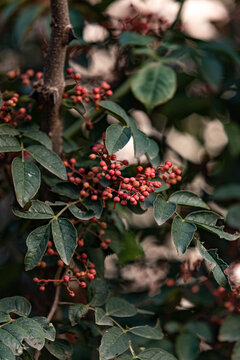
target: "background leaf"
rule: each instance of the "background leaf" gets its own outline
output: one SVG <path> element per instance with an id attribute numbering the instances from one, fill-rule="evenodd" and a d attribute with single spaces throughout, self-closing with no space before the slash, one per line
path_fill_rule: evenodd
<path id="1" fill-rule="evenodd" d="M 149 112 L 156 106 L 164 103 L 173 97 L 176 89 L 176 77 L 175 73 L 171 68 L 161 64 L 162 63 L 150 63 L 142 68 L 133 79 L 131 84 L 133 93 L 138 100 L 142 102 L 145 106 L 148 112 Z"/>

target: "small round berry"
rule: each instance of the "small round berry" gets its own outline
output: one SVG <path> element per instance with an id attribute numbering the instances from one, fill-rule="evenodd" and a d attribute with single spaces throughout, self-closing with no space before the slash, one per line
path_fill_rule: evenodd
<path id="1" fill-rule="evenodd" d="M 78 246 L 83 247 L 84 245 L 84 240 L 83 239 L 79 239 L 78 242 Z"/>
<path id="2" fill-rule="evenodd" d="M 39 289 L 41 290 L 39 291 L 45 291 L 45 286 L 43 285 L 42 286 L 41 285 Z"/>
<path id="3" fill-rule="evenodd" d="M 89 157 L 91 160 L 95 160 L 97 157 L 97 155 L 95 154 L 90 154 Z"/>
<path id="4" fill-rule="evenodd" d="M 80 282 L 80 287 L 82 288 L 86 288 L 86 286 L 87 286 L 85 282 Z"/>
<path id="5" fill-rule="evenodd" d="M 60 267 L 63 267 L 64 266 L 64 262 L 62 260 L 58 260 L 57 264 L 59 268 Z"/>
<path id="6" fill-rule="evenodd" d="M 35 278 L 34 276 L 33 281 L 37 283 L 38 281 L 39 283 L 39 280 L 36 276 Z"/>
<path id="7" fill-rule="evenodd" d="M 115 197 L 114 197 L 113 201 L 117 203 L 118 202 L 120 202 L 120 198 L 117 196 Z"/>
<path id="8" fill-rule="evenodd" d="M 143 167 L 141 166 L 137 166 L 137 172 L 141 173 L 143 171 Z"/>
<path id="9" fill-rule="evenodd" d="M 73 73 L 73 69 L 71 68 L 67 68 L 66 70 L 69 75 L 71 75 Z"/>
<path id="10" fill-rule="evenodd" d="M 82 253 L 81 255 L 81 259 L 84 260 L 86 260 L 88 256 L 87 255 L 86 253 Z"/>
<path id="11" fill-rule="evenodd" d="M 92 279 L 93 281 L 95 276 L 93 274 L 89 273 L 87 275 L 88 280 L 92 281 Z"/>
<path id="12" fill-rule="evenodd" d="M 54 250 L 50 248 L 49 248 L 47 252 L 47 254 L 51 256 L 52 255 L 54 254 Z"/>
<path id="13" fill-rule="evenodd" d="M 70 161 L 71 164 L 74 165 L 76 164 L 76 159 L 75 158 L 71 158 Z"/>
<path id="14" fill-rule="evenodd" d="M 92 201 L 97 201 L 98 200 L 98 196 L 96 195 L 92 195 L 91 198 Z"/>
<path id="15" fill-rule="evenodd" d="M 69 276 L 65 275 L 63 279 L 64 282 L 68 283 L 70 279 Z"/>

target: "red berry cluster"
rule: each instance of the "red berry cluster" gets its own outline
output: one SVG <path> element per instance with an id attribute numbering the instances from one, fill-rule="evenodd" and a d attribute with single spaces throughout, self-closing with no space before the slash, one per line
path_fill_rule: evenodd
<path id="1" fill-rule="evenodd" d="M 113 93 L 111 89 L 111 86 L 105 81 L 102 82 L 100 87 L 96 87 L 94 88 L 90 91 L 83 87 L 79 84 L 79 80 L 81 79 L 81 75 L 78 73 L 74 73 L 73 69 L 71 68 L 67 68 L 67 72 L 72 78 L 76 83 L 74 90 L 72 89 L 67 92 L 64 92 L 63 97 L 65 99 L 69 98 L 72 100 L 73 104 L 76 104 L 83 101 L 87 103 L 88 103 L 92 100 L 96 108 L 99 109 L 99 105 L 96 102 L 104 100 L 108 97 L 112 96 Z"/>
<path id="2" fill-rule="evenodd" d="M 9 79 L 13 79 L 20 76 L 21 80 L 23 85 L 27 86 L 31 86 L 30 85 L 34 87 L 38 85 L 40 79 L 42 78 L 43 74 L 42 72 L 36 72 L 32 69 L 28 69 L 25 73 L 21 74 L 19 69 L 15 70 L 12 70 L 7 73 L 7 75 Z"/>
<path id="3" fill-rule="evenodd" d="M 34 282 L 40 284 L 39 290 L 44 292 L 47 284 L 52 283 L 65 284 L 68 292 L 70 296 L 74 297 L 75 293 L 70 289 L 70 282 L 77 282 L 82 289 L 87 287 L 86 281 L 93 281 L 96 275 L 95 265 L 89 261 L 86 253 L 82 253 L 76 256 L 77 260 L 81 262 L 83 267 L 83 270 L 76 266 L 72 268 L 70 264 L 69 269 L 73 275 L 65 275 L 60 279 L 39 279 L 38 277 L 34 277 L 33 280 Z M 45 255 L 51 255 L 56 254 L 56 252 L 49 247 Z M 57 263 L 58 267 L 63 268 L 64 264 L 62 260 L 59 259 Z M 46 267 L 46 262 L 42 261 L 39 266 L 43 268 Z M 49 253 L 51 249 L 53 252 Z"/>
<path id="4" fill-rule="evenodd" d="M 18 121 L 25 120 L 32 120 L 32 116 L 28 114 L 27 109 L 24 107 L 18 107 L 19 97 L 19 93 L 15 93 L 11 94 L 6 91 L 2 94 L 2 105 L 0 109 L 0 118 L 4 123 L 8 123 L 14 126 L 16 126 Z"/>
<path id="5" fill-rule="evenodd" d="M 140 11 L 138 8 L 131 4 L 130 7 L 130 15 L 120 19 L 113 19 L 113 24 L 115 25 L 103 24 L 103 26 L 116 32 L 117 37 L 121 32 L 126 31 L 138 33 L 144 35 L 157 35 L 157 36 L 161 35 L 168 29 L 169 25 L 168 21 L 164 17 L 160 17 L 156 14 L 153 13 Z M 117 25 L 116 23 L 117 20 Z"/>
<path id="6" fill-rule="evenodd" d="M 111 239 L 108 237 L 106 237 L 106 230 L 108 226 L 106 222 L 102 221 L 100 221 L 95 217 L 93 217 L 87 225 L 86 224 L 84 231 L 79 234 L 77 242 L 78 242 L 79 247 L 83 247 L 85 244 L 84 237 L 85 233 L 90 233 L 96 237 L 100 242 L 100 247 L 105 250 L 107 249 L 109 244 L 111 243 Z M 100 228 L 94 231 L 89 227 L 93 224 L 98 227 Z"/>
<path id="7" fill-rule="evenodd" d="M 142 202 L 153 192 L 162 185 L 160 181 L 153 181 L 156 177 L 158 173 L 153 167 L 146 167 L 145 169 L 141 166 L 137 166 L 137 174 L 133 177 L 125 177 L 122 173 L 122 168 L 128 165 L 128 160 L 116 161 L 116 154 L 109 155 L 107 150 L 104 144 L 98 143 L 92 147 L 93 153 L 88 156 L 92 161 L 99 160 L 98 166 L 94 166 L 88 171 L 83 168 L 76 169 L 76 159 L 73 158 L 68 161 L 64 161 L 65 166 L 69 168 L 68 177 L 70 182 L 80 186 L 80 196 L 84 198 L 90 197 L 92 201 L 97 201 L 100 197 L 104 201 L 111 199 L 116 203 L 126 206 L 128 202 L 135 207 L 139 201 Z M 160 178 L 169 185 L 175 184 L 181 180 L 181 170 L 179 170 L 177 166 L 173 166 L 171 161 L 166 161 L 165 165 L 159 166 Z M 100 181 L 100 180 L 104 178 L 110 182 L 109 186 L 104 188 Z"/>
<path id="8" fill-rule="evenodd" d="M 230 312 L 240 313 L 240 287 L 237 288 L 230 292 L 220 286 L 221 287 L 219 287 L 213 291 L 213 295 L 214 295 L 217 302 L 219 303 L 223 303 L 224 307 Z"/>
<path id="9" fill-rule="evenodd" d="M 182 171 L 175 165 L 173 165 L 171 161 L 167 160 L 164 165 L 160 165 L 157 169 L 161 174 L 160 177 L 163 181 L 170 185 L 174 185 L 178 182 L 182 180 L 181 173 L 182 175 Z"/>

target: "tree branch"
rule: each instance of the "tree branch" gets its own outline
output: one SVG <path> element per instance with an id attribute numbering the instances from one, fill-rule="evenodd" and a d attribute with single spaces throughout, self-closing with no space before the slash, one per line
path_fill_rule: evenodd
<path id="1" fill-rule="evenodd" d="M 43 82 L 39 87 L 37 91 L 40 96 L 44 106 L 44 118 L 42 122 L 42 130 L 49 134 L 52 140 L 53 150 L 59 154 L 62 152 L 62 121 L 59 114 L 65 83 L 64 76 L 64 67 L 67 47 L 70 41 L 75 38 L 72 26 L 70 23 L 68 5 L 68 0 L 51 0 L 51 26 L 52 28 L 50 41 L 46 58 L 45 59 Z"/>

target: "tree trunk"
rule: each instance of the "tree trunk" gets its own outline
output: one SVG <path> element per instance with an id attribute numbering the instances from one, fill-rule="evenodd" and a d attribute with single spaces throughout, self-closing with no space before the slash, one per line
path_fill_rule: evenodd
<path id="1" fill-rule="evenodd" d="M 60 108 L 65 84 L 64 75 L 64 67 L 67 47 L 70 41 L 75 38 L 69 17 L 68 2 L 67 0 L 51 0 L 51 26 L 52 28 L 50 41 L 44 67 L 43 83 L 37 91 L 41 97 L 43 102 L 44 118 L 41 126 L 43 131 L 49 134 L 52 141 L 53 150 L 60 155 L 62 152 L 63 147 L 62 134 L 63 128 L 60 116 Z"/>

